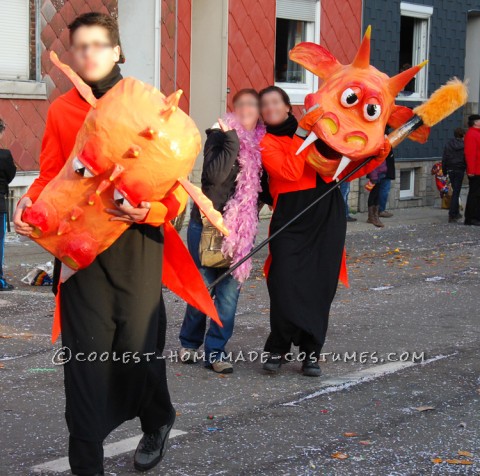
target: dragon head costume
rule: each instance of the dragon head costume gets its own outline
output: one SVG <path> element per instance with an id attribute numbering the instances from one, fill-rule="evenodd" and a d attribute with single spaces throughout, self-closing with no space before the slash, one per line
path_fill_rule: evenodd
<path id="1" fill-rule="evenodd" d="M 167 97 L 154 87 L 133 78 L 124 78 L 100 99 L 96 99 L 88 85 L 68 66 L 60 62 L 56 54 L 52 52 L 51 59 L 71 80 L 79 92 L 92 107 L 77 136 L 75 145 L 70 157 L 61 171 L 45 188 L 33 206 L 25 211 L 22 219 L 34 227 L 32 238 L 73 270 L 85 268 L 103 251 L 111 245 L 129 226 L 125 223 L 110 220 L 111 216 L 104 210 L 112 207 L 113 200 L 128 207 L 136 207 L 144 201 L 152 202 L 164 200 L 179 186 L 183 186 L 207 216 L 227 235 L 220 213 L 215 211 L 210 201 L 185 178 L 190 172 L 201 148 L 200 134 L 193 120 L 177 107 L 182 92 L 178 91 Z"/>
<path id="2" fill-rule="evenodd" d="M 317 44 L 305 42 L 297 45 L 290 52 L 291 59 L 319 77 L 322 82 L 318 91 L 307 96 L 305 100 L 306 111 L 316 111 L 317 120 L 311 132 L 299 152 L 314 143 L 316 147 L 310 147 L 307 156 L 308 163 L 327 181 L 333 180 L 357 166 L 358 162 L 379 154 L 385 142 L 385 132 L 387 125 L 397 129 L 415 115 L 411 109 L 395 104 L 395 98 L 421 69 L 427 61 L 391 77 L 370 65 L 370 49 L 371 27 L 368 27 L 356 56 L 351 64 L 343 65 L 325 48 Z M 409 135 L 410 139 L 424 143 L 428 138 L 430 129 L 426 125 Z"/>

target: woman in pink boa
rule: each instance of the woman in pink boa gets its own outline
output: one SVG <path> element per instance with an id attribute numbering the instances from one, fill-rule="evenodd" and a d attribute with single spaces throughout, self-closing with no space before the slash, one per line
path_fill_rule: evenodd
<path id="1" fill-rule="evenodd" d="M 271 203 L 266 177 L 262 168 L 260 143 L 265 133 L 265 128 L 260 120 L 258 93 L 252 89 L 245 89 L 238 92 L 233 99 L 234 113 L 228 114 L 207 130 L 207 139 L 204 149 L 204 161 L 202 175 L 202 190 L 212 201 L 215 208 L 223 213 L 225 223 L 231 234 L 223 240 L 222 253 L 235 264 L 253 248 L 257 230 L 259 202 Z M 233 274 L 216 285 L 213 291 L 218 312 L 223 324 L 223 329 L 211 320 L 207 329 L 207 316 L 191 306 L 187 307 L 179 338 L 182 346 L 180 354 L 183 363 L 193 363 L 198 361 L 198 349 L 204 343 L 205 357 L 205 365 L 218 373 L 233 373 L 232 364 L 226 358 L 225 347 L 233 332 L 235 315 L 241 284 L 248 278 L 252 266 L 251 261 L 247 261 L 235 270 Z M 202 229 L 202 223 L 198 207 L 194 204 L 187 233 L 188 247 L 206 283 L 211 283 L 218 277 L 225 272 L 225 268 L 215 268 L 202 266 L 199 258 L 199 246 Z"/>

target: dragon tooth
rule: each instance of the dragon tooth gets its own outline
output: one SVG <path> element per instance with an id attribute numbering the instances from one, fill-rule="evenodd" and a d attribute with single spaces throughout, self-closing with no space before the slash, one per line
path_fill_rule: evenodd
<path id="1" fill-rule="evenodd" d="M 311 132 L 307 138 L 305 140 L 299 149 L 297 150 L 296 155 L 298 155 L 310 145 L 315 142 L 318 138 L 316 134 L 313 132 Z"/>
<path id="2" fill-rule="evenodd" d="M 337 180 L 338 177 L 345 169 L 350 163 L 351 161 L 352 160 L 345 156 L 343 156 L 333 177 L 333 180 Z"/>

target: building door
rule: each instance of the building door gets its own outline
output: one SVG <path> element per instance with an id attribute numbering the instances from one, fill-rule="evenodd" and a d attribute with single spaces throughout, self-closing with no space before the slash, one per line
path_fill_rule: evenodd
<path id="1" fill-rule="evenodd" d="M 118 15 L 122 46 L 126 59 L 126 63 L 121 66 L 123 77 L 132 76 L 160 89 L 160 38 L 161 16 L 161 0 L 118 0 Z"/>
<path id="2" fill-rule="evenodd" d="M 190 115 L 195 121 L 202 134 L 203 144 L 205 139 L 204 131 L 212 125 L 226 110 L 227 86 L 228 21 L 228 0 L 193 0 L 192 5 L 192 38 Z M 199 183 L 202 162 L 198 159 L 192 177 L 193 181 Z"/>
<path id="3" fill-rule="evenodd" d="M 478 53 L 478 45 L 480 45 L 480 11 L 475 12 L 471 12 L 468 17 L 466 41 L 465 75 L 465 78 L 469 78 L 469 101 L 466 108 L 467 115 L 479 112 L 480 82 L 480 56 Z"/>

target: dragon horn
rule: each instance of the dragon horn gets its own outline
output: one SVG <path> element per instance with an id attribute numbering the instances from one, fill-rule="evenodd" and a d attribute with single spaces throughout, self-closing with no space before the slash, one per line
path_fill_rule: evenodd
<path id="1" fill-rule="evenodd" d="M 353 62 L 352 61 L 352 66 L 357 68 L 366 69 L 370 64 L 370 55 L 371 33 L 371 26 L 368 26 L 356 56 Z"/>
<path id="2" fill-rule="evenodd" d="M 392 77 L 388 81 L 388 88 L 392 95 L 396 97 L 419 71 L 429 62 L 426 59 L 425 61 L 416 66 L 410 68 Z"/>

